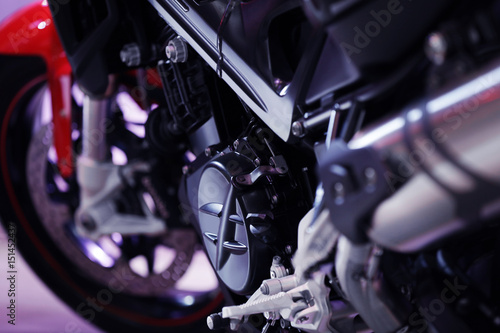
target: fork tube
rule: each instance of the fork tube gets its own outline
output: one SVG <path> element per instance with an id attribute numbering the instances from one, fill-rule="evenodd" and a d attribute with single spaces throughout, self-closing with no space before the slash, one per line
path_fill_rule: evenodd
<path id="1" fill-rule="evenodd" d="M 91 160 L 98 162 L 103 162 L 107 159 L 109 150 L 107 146 L 106 138 L 107 130 L 107 117 L 109 113 L 111 102 L 111 98 L 95 99 L 87 95 L 84 97 L 83 110 L 83 122 L 82 126 L 83 130 L 82 145 L 82 156 Z"/>

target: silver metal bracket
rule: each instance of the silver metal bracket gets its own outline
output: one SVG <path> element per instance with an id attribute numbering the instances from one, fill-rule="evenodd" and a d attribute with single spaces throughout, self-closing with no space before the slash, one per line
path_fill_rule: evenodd
<path id="1" fill-rule="evenodd" d="M 137 195 L 144 216 L 119 213 L 115 202 L 126 185 L 135 186 L 133 176 L 135 172 L 148 172 L 149 166 L 144 163 L 134 163 L 124 166 L 117 166 L 110 163 L 99 163 L 85 157 L 80 157 L 77 162 L 77 177 L 80 188 L 80 205 L 75 215 L 75 221 L 78 233 L 91 239 L 97 239 L 101 236 L 117 232 L 124 235 L 137 234 L 157 234 L 167 231 L 164 221 L 154 216 L 141 195 Z"/>
<path id="2" fill-rule="evenodd" d="M 250 186 L 254 184 L 258 179 L 264 176 L 273 175 L 278 175 L 283 174 L 273 167 L 269 166 L 260 166 L 256 168 L 251 172 L 252 173 L 237 176 L 235 177 L 235 181 L 237 184 Z"/>
<path id="3" fill-rule="evenodd" d="M 274 294 L 264 295 L 261 290 L 257 290 L 245 304 L 237 306 L 224 307 L 222 310 L 222 317 L 230 319 L 230 329 L 236 331 L 246 318 L 246 317 L 253 314 L 264 313 L 269 320 L 277 321 L 281 318 L 289 321 L 293 327 L 312 333 L 317 333 L 330 332 L 331 330 L 329 323 L 331 316 L 331 306 L 328 299 L 330 289 L 324 284 L 325 274 L 321 273 L 317 273 L 314 278 L 299 286 L 290 282 L 291 276 L 287 276 L 279 279 L 275 279 L 267 280 L 267 282 L 276 285 L 281 285 L 283 288 L 273 290 L 282 290 Z M 282 282 L 279 280 L 287 280 Z"/>

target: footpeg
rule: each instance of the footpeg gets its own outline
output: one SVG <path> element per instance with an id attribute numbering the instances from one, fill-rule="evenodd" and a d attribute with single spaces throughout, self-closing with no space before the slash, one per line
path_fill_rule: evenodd
<path id="1" fill-rule="evenodd" d="M 207 317 L 207 325 L 210 330 L 218 330 L 227 328 L 230 324 L 230 320 L 227 318 L 223 318 L 222 313 L 215 313 Z"/>
<path id="2" fill-rule="evenodd" d="M 329 323 L 331 315 L 331 307 L 328 298 L 329 292 L 329 288 L 324 285 L 325 274 L 321 273 L 316 273 L 314 278 L 301 285 L 296 286 L 296 280 L 294 276 L 287 276 L 277 279 L 266 280 L 262 285 L 272 287 L 268 288 L 263 287 L 255 292 L 249 300 L 244 304 L 236 306 L 223 307 L 222 313 L 210 315 L 206 320 L 210 327 L 215 327 L 220 323 L 227 323 L 228 319 L 231 331 L 237 331 L 242 323 L 251 315 L 263 313 L 267 320 L 278 321 L 282 318 L 285 320 L 290 321 L 292 326 L 305 331 L 313 333 L 326 332 L 330 331 Z M 264 289 L 268 294 L 264 294 L 260 289 Z"/>

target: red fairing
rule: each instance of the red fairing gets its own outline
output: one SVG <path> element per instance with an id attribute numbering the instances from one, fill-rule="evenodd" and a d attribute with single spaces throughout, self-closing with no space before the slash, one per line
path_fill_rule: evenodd
<path id="1" fill-rule="evenodd" d="M 73 174 L 71 134 L 71 88 L 72 84 L 71 69 L 53 23 L 52 16 L 46 0 L 32 4 L 15 13 L 0 24 L 0 33 L 3 37 L 0 41 L 0 54 L 12 55 L 37 56 L 44 58 L 47 68 L 47 74 L 51 95 L 53 115 L 53 130 L 54 146 L 57 153 L 59 170 L 64 178 Z"/>

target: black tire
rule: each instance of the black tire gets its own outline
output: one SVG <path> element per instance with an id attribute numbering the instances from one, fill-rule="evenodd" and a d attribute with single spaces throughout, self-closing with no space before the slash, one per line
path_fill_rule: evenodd
<path id="1" fill-rule="evenodd" d="M 223 301 L 220 292 L 212 293 L 205 302 L 180 309 L 163 299 L 149 298 L 142 298 L 121 293 L 113 294 L 109 304 L 103 305 L 101 311 L 97 311 L 88 306 L 87 298 L 95 298 L 107 288 L 83 274 L 68 257 L 63 254 L 45 230 L 31 200 L 26 177 L 26 153 L 31 137 L 30 129 L 31 115 L 26 114 L 27 105 L 33 96 L 45 85 L 46 80 L 44 63 L 40 58 L 26 57 L 0 56 L 0 130 L 1 156 L 0 198 L 1 202 L 0 211 L 2 222 L 6 227 L 13 222 L 17 227 L 17 248 L 35 272 L 51 290 L 77 313 L 97 326 L 110 332 L 206 332 L 206 316 L 216 311 Z M 178 313 L 177 317 L 173 318 L 173 313 Z"/>

